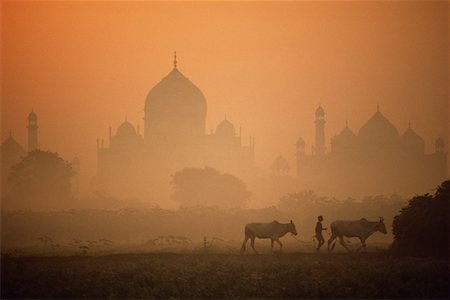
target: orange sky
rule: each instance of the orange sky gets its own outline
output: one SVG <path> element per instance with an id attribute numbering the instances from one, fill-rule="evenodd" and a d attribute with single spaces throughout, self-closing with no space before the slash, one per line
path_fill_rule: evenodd
<path id="1" fill-rule="evenodd" d="M 26 146 L 26 117 L 32 107 L 39 116 L 40 148 L 55 150 L 67 160 L 79 155 L 85 183 L 96 171 L 96 137 L 107 138 L 110 124 L 114 129 L 127 117 L 130 122 L 143 126 L 142 117 L 145 97 L 151 88 L 172 69 L 172 51 L 177 50 L 179 69 L 202 90 L 208 101 L 207 129 L 214 128 L 225 115 L 238 127 L 243 126 L 243 136 L 256 135 L 256 164 L 266 170 L 279 152 L 289 159 L 294 170 L 294 142 L 300 135 L 306 140 L 308 153 L 313 141 L 313 112 L 320 102 L 327 112 L 326 140 L 340 131 L 348 120 L 350 128 L 356 132 L 375 111 L 378 102 L 382 111 L 403 133 L 410 119 L 414 130 L 425 138 L 427 152 L 432 151 L 435 138 L 442 135 L 448 146 L 448 28 L 448 2 L 322 2 L 248 3 L 76 2 L 27 2 L 3 1 L 2 6 L 2 44 L 1 139 L 6 139 L 10 128 L 18 141 Z"/>

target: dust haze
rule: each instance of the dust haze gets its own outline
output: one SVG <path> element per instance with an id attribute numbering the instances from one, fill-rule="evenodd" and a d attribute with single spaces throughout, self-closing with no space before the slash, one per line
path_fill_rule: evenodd
<path id="1" fill-rule="evenodd" d="M 448 86 L 448 3 L 444 1 L 424 2 L 209 2 L 190 3 L 168 2 L 38 2 L 2 1 L 1 180 L 2 218 L 2 255 L 46 255 L 83 257 L 119 253 L 181 253 L 208 254 L 269 253 L 285 251 L 289 253 L 356 252 L 404 251 L 405 239 L 402 231 L 416 205 L 448 198 L 449 93 Z M 87 297 L 140 297 L 135 294 L 111 295 L 82 292 Z M 238 292 L 215 297 L 272 296 Z M 205 297 L 209 294 L 172 293 L 179 296 Z M 171 297 L 163 292 L 144 297 Z M 283 292 L 272 297 L 298 297 Z M 421 249 L 420 255 L 428 255 L 427 249 Z M 316 294 L 303 295 L 315 299 Z"/>

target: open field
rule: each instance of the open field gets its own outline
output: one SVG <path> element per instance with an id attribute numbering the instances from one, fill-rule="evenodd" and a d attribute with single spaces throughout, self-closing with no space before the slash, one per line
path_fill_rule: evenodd
<path id="1" fill-rule="evenodd" d="M 245 255 L 217 253 L 136 253 L 125 254 L 70 256 L 18 256 L 2 255 L 1 280 L 1 290 L 2 298 L 209 298 L 448 298 L 448 262 L 444 260 L 405 258 L 395 258 L 383 253 L 355 254 L 335 253 L 331 254 L 295 253 L 252 255 Z"/>

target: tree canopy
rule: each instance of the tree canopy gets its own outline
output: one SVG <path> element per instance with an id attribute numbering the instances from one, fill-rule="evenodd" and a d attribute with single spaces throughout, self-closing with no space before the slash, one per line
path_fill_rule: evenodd
<path id="1" fill-rule="evenodd" d="M 71 198 L 71 178 L 74 174 L 70 164 L 62 159 L 58 154 L 53 152 L 36 150 L 28 153 L 20 162 L 12 167 L 10 175 L 8 179 L 11 186 L 10 192 L 6 199 L 9 205 L 15 208 L 27 209 L 40 208 L 57 208 L 57 204 L 63 201 Z"/>
<path id="2" fill-rule="evenodd" d="M 433 196 L 428 194 L 417 196 L 411 199 L 406 207 L 402 208 L 399 215 L 394 218 L 393 227 L 394 241 L 392 245 L 392 249 L 394 253 L 417 256 L 448 256 L 449 244 L 450 192 L 450 181 L 444 181 Z"/>
<path id="3" fill-rule="evenodd" d="M 171 197 L 183 207 L 196 206 L 216 206 L 224 208 L 240 207 L 244 206 L 250 195 L 244 182 L 240 179 L 230 174 L 220 172 L 213 168 L 206 167 L 204 168 L 186 168 L 178 172 L 173 175 L 171 183 L 174 188 L 174 191 Z"/>

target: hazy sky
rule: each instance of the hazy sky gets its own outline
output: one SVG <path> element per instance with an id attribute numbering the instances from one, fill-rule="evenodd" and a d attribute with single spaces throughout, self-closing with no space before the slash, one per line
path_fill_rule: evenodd
<path id="1" fill-rule="evenodd" d="M 327 112 L 326 141 L 344 127 L 346 119 L 355 133 L 375 111 L 378 103 L 382 113 L 394 123 L 402 134 L 410 120 L 414 130 L 425 138 L 427 152 L 433 151 L 436 137 L 443 136 L 448 146 L 449 111 L 448 106 L 448 2 L 329 2 L 191 3 L 165 2 L 27 2 L 3 1 L 2 6 L 2 44 L 1 139 L 6 139 L 10 128 L 18 141 L 26 147 L 26 118 L 32 107 L 39 117 L 40 148 L 56 151 L 69 160 L 79 155 L 85 183 L 94 174 L 96 166 L 96 137 L 107 138 L 109 125 L 115 130 L 125 118 L 143 128 L 143 111 L 146 94 L 172 69 L 173 51 L 178 51 L 178 68 L 203 91 L 208 101 L 207 132 L 226 116 L 237 128 L 241 126 L 245 137 L 250 134 L 256 136 L 256 164 L 267 169 L 280 152 L 289 160 L 294 171 L 295 140 L 300 136 L 304 137 L 308 153 L 314 138 L 314 110 L 320 103 Z"/>

